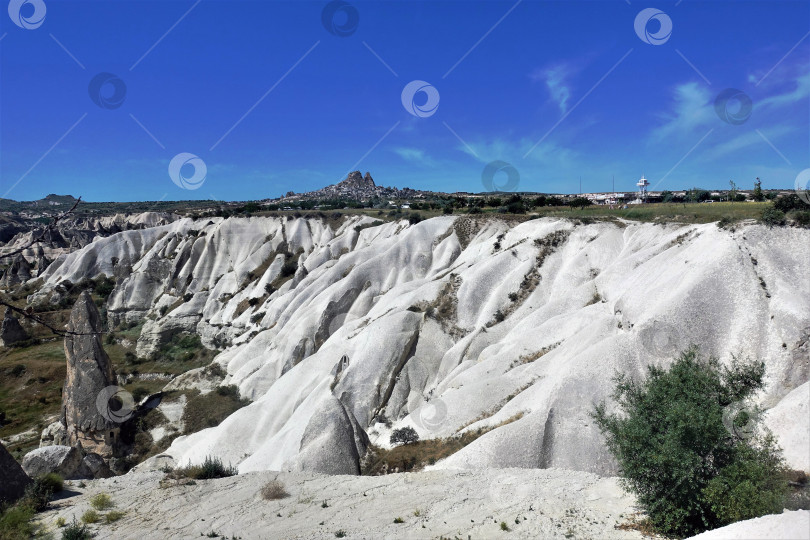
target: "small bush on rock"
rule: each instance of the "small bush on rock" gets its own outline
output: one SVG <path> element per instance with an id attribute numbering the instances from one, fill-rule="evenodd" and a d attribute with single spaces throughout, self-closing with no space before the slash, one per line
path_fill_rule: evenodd
<path id="1" fill-rule="evenodd" d="M 109 511 L 105 516 L 105 522 L 108 524 L 116 522 L 122 518 L 126 513 L 122 511 Z"/>
<path id="2" fill-rule="evenodd" d="M 762 222 L 770 227 L 776 226 L 780 226 L 785 224 L 785 214 L 784 212 L 773 207 L 769 206 L 769 207 L 763 210 L 761 218 Z"/>
<path id="3" fill-rule="evenodd" d="M 57 473 L 49 473 L 36 478 L 26 489 L 24 499 L 25 503 L 36 511 L 40 511 L 46 509 L 52 495 L 63 490 L 63 480 Z"/>
<path id="4" fill-rule="evenodd" d="M 264 500 L 276 500 L 288 497 L 290 495 L 286 490 L 284 484 L 276 479 L 274 479 L 263 486 L 261 490 L 261 495 Z"/>
<path id="5" fill-rule="evenodd" d="M 100 519 L 100 515 L 94 509 L 89 509 L 81 516 L 81 521 L 86 524 L 90 524 L 97 523 Z"/>
<path id="6" fill-rule="evenodd" d="M 415 429 L 409 426 L 397 429 L 392 432 L 390 439 L 390 444 L 411 444 L 418 441 L 419 437 Z"/>
<path id="7" fill-rule="evenodd" d="M 81 525 L 77 523 L 74 516 L 73 522 L 62 530 L 61 540 L 89 540 L 91 537 L 86 525 Z"/>
<path id="8" fill-rule="evenodd" d="M 196 472 L 193 478 L 198 479 L 209 479 L 229 477 L 238 474 L 237 468 L 230 466 L 232 465 L 225 466 L 221 460 L 217 457 L 207 456 L 202 464 Z"/>
<path id="9" fill-rule="evenodd" d="M 113 507 L 114 505 L 112 499 L 108 494 L 104 493 L 100 493 L 95 495 L 90 499 L 90 503 L 93 508 L 100 511 L 103 511 Z"/>

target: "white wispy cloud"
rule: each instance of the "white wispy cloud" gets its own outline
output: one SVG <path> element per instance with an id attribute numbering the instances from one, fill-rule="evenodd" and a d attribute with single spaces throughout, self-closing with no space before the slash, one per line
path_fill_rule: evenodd
<path id="1" fill-rule="evenodd" d="M 745 130 L 744 132 L 731 139 L 715 145 L 708 151 L 704 157 L 711 158 L 720 158 L 751 146 L 762 147 L 763 143 L 762 137 L 754 130 Z M 769 140 L 777 140 L 781 137 L 789 134 L 793 132 L 794 128 L 788 125 L 780 125 L 769 128 L 764 132 Z"/>
<path id="2" fill-rule="evenodd" d="M 651 137 L 651 142 L 660 142 L 666 139 L 693 135 L 698 127 L 705 131 L 710 124 L 719 121 L 714 111 L 712 101 L 714 97 L 710 91 L 702 84 L 695 82 L 690 82 L 676 86 L 673 93 L 673 105 L 671 110 L 660 115 L 664 122 L 652 130 Z"/>
<path id="3" fill-rule="evenodd" d="M 435 160 L 428 155 L 424 150 L 412 147 L 394 147 L 392 150 L 403 159 L 409 162 L 416 163 L 427 166 L 432 166 L 436 165 Z"/>
<path id="4" fill-rule="evenodd" d="M 571 93 L 570 86 L 568 82 L 573 70 L 570 64 L 564 63 L 560 63 L 549 67 L 537 70 L 531 74 L 532 81 L 540 81 L 544 83 L 548 91 L 550 99 L 555 102 L 563 115 L 567 112 Z"/>

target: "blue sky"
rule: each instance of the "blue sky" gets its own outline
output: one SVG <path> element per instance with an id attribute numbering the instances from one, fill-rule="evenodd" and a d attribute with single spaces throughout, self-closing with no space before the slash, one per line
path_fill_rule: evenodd
<path id="1" fill-rule="evenodd" d="M 351 170 L 370 171 L 378 184 L 445 191 L 483 191 L 482 170 L 493 160 L 508 162 L 520 175 L 518 191 L 568 192 L 585 191 L 609 191 L 614 176 L 617 189 L 630 190 L 644 173 L 655 189 L 726 188 L 730 179 L 748 189 L 758 175 L 766 187 L 792 187 L 797 174 L 810 165 L 810 2 L 754 1 L 677 2 L 603 1 L 381 1 L 352 3 L 229 1 L 100 1 L 12 0 L 19 25 L 3 12 L 0 38 L 0 197 L 29 201 L 51 193 L 81 195 L 87 200 L 256 199 L 315 189 L 341 180 Z M 179 170 L 192 185 L 171 181 L 168 164 L 179 153 L 194 154 L 205 167 L 205 177 L 189 163 Z M 411 81 L 425 81 L 439 105 L 420 113 L 428 94 L 419 91 L 404 107 L 402 92 Z M 99 107 L 87 88 L 99 72 L 113 74 L 127 91 L 118 97 L 108 75 L 94 97 L 111 108 Z M 737 95 L 716 111 L 715 99 L 730 87 Z M 647 7 L 654 16 L 636 32 L 633 21 Z M 335 10 L 331 31 L 323 24 L 323 11 Z M 748 98 L 753 106 L 749 115 L 739 107 Z M 36 1 L 47 8 L 42 19 Z"/>

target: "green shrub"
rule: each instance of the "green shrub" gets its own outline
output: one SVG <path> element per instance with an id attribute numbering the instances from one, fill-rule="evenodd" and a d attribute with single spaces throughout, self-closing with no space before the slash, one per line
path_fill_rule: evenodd
<path id="1" fill-rule="evenodd" d="M 81 521 L 86 524 L 90 524 L 97 523 L 100 519 L 100 515 L 94 509 L 89 509 L 81 516 Z"/>
<path id="2" fill-rule="evenodd" d="M 105 276 L 103 276 L 95 280 L 94 291 L 98 296 L 106 299 L 111 294 L 115 287 L 115 280 Z"/>
<path id="3" fill-rule="evenodd" d="M 219 457 L 207 456 L 202 465 L 188 467 L 177 471 L 182 475 L 195 479 L 211 479 L 229 477 L 238 474 L 237 469 L 229 465 L 225 466 Z"/>
<path id="4" fill-rule="evenodd" d="M 283 265 L 280 271 L 281 278 L 292 276 L 296 273 L 298 267 L 296 262 L 287 260 Z"/>
<path id="5" fill-rule="evenodd" d="M 763 210 L 761 217 L 761 221 L 765 224 L 771 227 L 775 225 L 785 225 L 785 214 L 783 211 L 779 210 L 772 206 L 769 206 Z"/>
<path id="6" fill-rule="evenodd" d="M 796 193 L 780 196 L 773 201 L 773 207 L 781 212 L 786 213 L 795 210 L 806 210 L 810 209 L 808 206 Z"/>
<path id="7" fill-rule="evenodd" d="M 416 442 L 419 440 L 419 436 L 413 427 L 407 426 L 402 428 L 396 429 L 391 433 L 390 440 L 391 445 L 400 443 L 405 444 L 411 444 Z"/>
<path id="8" fill-rule="evenodd" d="M 126 513 L 122 511 L 109 511 L 104 517 L 107 524 L 116 522 L 122 518 Z"/>
<path id="9" fill-rule="evenodd" d="M 52 473 L 48 473 L 37 478 L 30 484 L 26 488 L 24 497 L 25 503 L 35 511 L 40 511 L 46 509 L 52 495 L 57 492 L 62 491 L 63 487 L 63 480 L 58 474 Z"/>
<path id="10" fill-rule="evenodd" d="M 810 227 L 810 211 L 794 211 L 789 216 L 793 221 L 797 225 L 803 227 Z"/>
<path id="11" fill-rule="evenodd" d="M 744 400 L 763 388 L 765 369 L 763 362 L 742 363 L 735 358 L 730 367 L 722 367 L 717 359 L 700 357 L 695 347 L 680 354 L 668 371 L 650 365 L 647 380 L 638 383 L 619 374 L 613 396 L 622 414 L 608 414 L 604 402 L 596 406 L 593 416 L 620 468 L 623 487 L 636 495 L 640 507 L 649 516 L 651 524 L 658 532 L 669 535 L 689 536 L 740 519 L 759 516 L 781 507 L 784 496 L 784 479 L 781 455 L 770 439 L 747 439 L 739 431 L 740 424 L 755 424 L 756 417 L 744 413 L 730 414 L 741 407 Z"/>
<path id="12" fill-rule="evenodd" d="M 779 451 L 772 437 L 767 437 L 757 446 L 752 447 L 741 442 L 736 445 L 733 450 L 734 457 L 732 463 L 721 470 L 718 475 L 709 481 L 703 491 L 703 497 L 719 521 L 720 526 L 773 513 L 781 513 L 787 494 L 787 486 L 782 477 L 774 472 L 783 472 L 784 467 L 779 458 Z"/>
<path id="13" fill-rule="evenodd" d="M 72 523 L 63 529 L 61 536 L 62 540 L 89 540 L 91 537 L 86 525 L 81 525 L 77 523 L 74 516 Z"/>
<path id="14" fill-rule="evenodd" d="M 0 537 L 4 540 L 26 540 L 33 537 L 34 528 L 31 521 L 35 513 L 35 509 L 26 504 L 18 504 L 0 513 Z"/>
<path id="15" fill-rule="evenodd" d="M 114 507 L 114 503 L 109 495 L 105 493 L 100 493 L 90 498 L 90 503 L 93 508 L 100 511 L 103 511 Z"/>
<path id="16" fill-rule="evenodd" d="M 35 483 L 39 483 L 43 488 L 50 491 L 50 493 L 56 493 L 62 491 L 64 488 L 64 482 L 62 477 L 56 473 L 48 473 L 39 477 L 38 477 Z"/>

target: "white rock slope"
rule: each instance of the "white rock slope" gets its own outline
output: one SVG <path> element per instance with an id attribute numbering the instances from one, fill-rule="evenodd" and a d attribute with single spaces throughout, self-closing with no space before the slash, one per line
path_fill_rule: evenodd
<path id="1" fill-rule="evenodd" d="M 108 306 L 112 320 L 152 317 L 138 343 L 139 354 L 149 354 L 176 332 L 197 332 L 208 345 L 228 346 L 216 359 L 227 371 L 226 384 L 234 384 L 253 402 L 213 428 L 176 440 L 167 452 L 180 463 L 199 462 L 210 453 L 238 465 L 240 472 L 275 469 L 354 473 L 366 432 L 373 443 L 386 445 L 390 431 L 381 420 L 414 426 L 422 437 L 440 437 L 521 417 L 492 431 L 435 467 L 439 468 L 552 467 L 611 474 L 616 468 L 588 414 L 595 403 L 609 395 L 615 370 L 641 376 L 649 364 L 666 365 L 678 351 L 692 343 L 728 362 L 733 354 L 766 361 L 768 385 L 761 404 L 771 408 L 808 380 L 807 337 L 810 317 L 810 230 L 749 225 L 730 232 L 712 224 L 687 226 L 622 223 L 575 225 L 566 220 L 538 219 L 520 224 L 447 216 L 411 225 L 404 221 L 363 228 L 372 218 L 352 218 L 335 230 L 318 220 L 268 218 L 183 220 L 164 226 L 124 232 L 99 240 L 47 268 L 44 295 L 59 282 L 102 273 L 119 277 Z M 795 468 L 808 464 L 791 456 L 808 455 L 807 438 L 794 437 L 790 423 L 772 423 Z M 316 427 L 340 423 L 342 429 L 314 433 Z M 334 454 L 329 460 L 318 455 L 327 449 Z"/>

